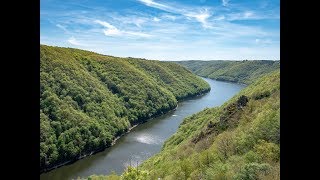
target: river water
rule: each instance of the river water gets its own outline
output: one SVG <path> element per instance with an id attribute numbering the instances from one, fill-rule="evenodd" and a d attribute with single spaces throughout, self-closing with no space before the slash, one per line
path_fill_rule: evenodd
<path id="1" fill-rule="evenodd" d="M 238 84 L 225 82 L 202 78 L 209 83 L 211 87 L 211 91 L 207 94 L 189 99 L 178 103 L 178 107 L 177 109 L 159 117 L 152 119 L 147 122 L 136 127 L 129 133 L 119 139 L 114 146 L 108 148 L 104 151 L 77 161 L 75 163 L 61 167 L 40 175 L 40 180 L 63 180 L 76 179 L 79 177 L 87 177 L 94 174 L 99 175 L 104 175 L 109 174 L 113 171 L 120 175 L 128 165 L 135 166 L 160 151 L 165 140 L 175 133 L 179 125 L 185 117 L 200 111 L 207 107 L 213 107 L 221 105 L 246 86 Z"/>

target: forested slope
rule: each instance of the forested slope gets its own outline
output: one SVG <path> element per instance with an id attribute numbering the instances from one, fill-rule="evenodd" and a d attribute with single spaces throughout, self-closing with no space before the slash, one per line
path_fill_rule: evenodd
<path id="1" fill-rule="evenodd" d="M 206 82 L 183 67 L 174 63 L 127 58 L 112 57 L 78 49 L 54 47 L 44 45 L 40 45 L 40 171 L 68 161 L 73 160 L 97 150 L 110 146 L 115 137 L 125 132 L 133 125 L 152 117 L 166 112 L 176 107 L 177 100 L 209 91 L 210 87 Z"/>
<path id="2" fill-rule="evenodd" d="M 115 175 L 103 176 L 97 176 L 93 175 L 88 179 L 156 179 L 160 178 L 165 180 L 194 179 L 243 179 L 247 180 L 264 179 L 275 180 L 280 178 L 280 72 L 277 70 L 258 79 L 220 107 L 212 108 L 208 108 L 184 119 L 177 132 L 166 141 L 161 152 L 150 158 L 137 168 L 130 168 L 120 176 Z"/>
<path id="3" fill-rule="evenodd" d="M 204 61 L 191 60 L 189 61 L 174 61 L 177 63 L 186 67 L 190 70 L 196 74 L 200 76 L 218 80 L 234 82 L 248 84 L 252 83 L 253 81 L 262 76 L 277 69 L 279 69 L 280 65 L 280 61 L 259 60 L 249 61 L 246 60 L 242 61 L 221 61 L 223 60 Z"/>

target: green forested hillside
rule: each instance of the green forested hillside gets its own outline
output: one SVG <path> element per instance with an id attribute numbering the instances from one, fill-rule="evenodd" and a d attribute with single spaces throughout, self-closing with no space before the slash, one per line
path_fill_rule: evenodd
<path id="1" fill-rule="evenodd" d="M 161 152 L 152 157 L 137 168 L 129 168 L 123 175 L 97 176 L 93 175 L 88 179 L 156 179 L 160 178 L 165 180 L 194 179 L 232 179 L 251 180 L 262 179 L 275 180 L 280 179 L 280 72 L 277 70 L 258 79 L 220 107 L 207 109 L 186 118 L 179 127 L 178 131 L 166 141 Z"/>
<path id="2" fill-rule="evenodd" d="M 102 55 L 87 51 L 76 49 L 55 47 L 40 45 L 40 169 L 42 170 L 67 161 L 76 159 L 97 150 L 110 146 L 115 137 L 125 132 L 133 125 L 149 118 L 166 112 L 176 107 L 177 100 L 209 91 L 210 87 L 206 82 L 183 67 L 174 63 L 127 58 L 120 58 Z"/>
<path id="3" fill-rule="evenodd" d="M 257 60 L 253 61 L 224 61 L 220 60 L 206 61 L 202 61 L 193 60 L 189 61 L 176 61 L 176 63 L 183 65 L 196 74 L 200 76 L 218 80 L 234 82 L 241 83 L 250 84 L 256 79 L 264 75 L 277 69 L 279 69 L 280 65 L 280 61 Z"/>

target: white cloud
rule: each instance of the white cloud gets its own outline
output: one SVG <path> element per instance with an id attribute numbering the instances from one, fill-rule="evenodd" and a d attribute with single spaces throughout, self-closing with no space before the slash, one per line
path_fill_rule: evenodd
<path id="1" fill-rule="evenodd" d="M 156 17 L 155 18 L 154 16 L 153 21 L 158 22 L 162 20 Z"/>
<path id="2" fill-rule="evenodd" d="M 223 6 L 227 6 L 230 0 L 222 0 L 222 2 Z"/>
<path id="3" fill-rule="evenodd" d="M 134 23 L 137 27 L 141 27 L 141 24 L 145 23 L 147 21 L 144 19 L 138 18 L 134 18 L 133 20 L 132 18 L 133 25 Z"/>
<path id="4" fill-rule="evenodd" d="M 215 17 L 214 16 L 214 20 L 218 21 L 226 19 L 225 18 L 225 16 L 223 15 Z"/>
<path id="5" fill-rule="evenodd" d="M 124 34 L 122 32 L 115 28 L 116 29 L 112 28 L 107 28 L 109 29 L 103 30 L 103 31 L 106 36 L 118 36 Z"/>
<path id="6" fill-rule="evenodd" d="M 143 37 L 148 38 L 152 36 L 149 34 L 144 33 L 140 32 L 125 31 L 124 30 L 124 34 L 129 35 Z"/>
<path id="7" fill-rule="evenodd" d="M 137 0 L 140 2 L 146 5 L 147 6 L 152 7 L 166 11 L 174 11 L 174 13 L 177 9 L 174 8 L 167 5 L 158 3 L 153 1 L 154 0 Z"/>
<path id="8" fill-rule="evenodd" d="M 71 46 L 77 47 L 115 56 L 124 56 L 141 57 L 153 59 L 165 59 L 169 60 L 176 59 L 241 59 L 245 58 L 268 59 L 274 57 L 279 57 L 280 47 L 279 31 L 277 26 L 273 27 L 258 21 L 253 24 L 249 24 L 241 22 L 232 22 L 232 20 L 240 20 L 263 19 L 279 18 L 278 8 L 273 9 L 267 8 L 262 10 L 258 7 L 250 9 L 252 7 L 246 6 L 242 6 L 241 3 L 232 4 L 233 1 L 228 1 L 227 7 L 222 6 L 222 1 L 217 1 L 218 6 L 207 6 L 204 4 L 193 5 L 184 1 L 156 0 L 133 0 L 147 9 L 145 10 L 133 8 L 129 8 L 124 11 L 118 11 L 112 7 L 102 6 L 86 14 L 82 14 L 77 10 L 53 12 L 50 15 L 42 16 L 41 27 L 46 27 L 45 22 L 51 19 L 50 23 L 61 33 L 53 33 L 45 28 L 41 28 L 41 43 L 70 47 Z M 157 11 L 151 14 L 149 13 L 148 9 Z M 209 27 L 211 30 L 202 30 Z M 66 29 L 70 33 L 64 33 Z"/>
<path id="9" fill-rule="evenodd" d="M 184 14 L 188 17 L 192 17 L 196 19 L 197 21 L 201 23 L 204 28 L 212 28 L 211 24 L 210 26 L 209 23 L 208 24 L 207 20 L 211 15 L 208 11 L 208 9 L 205 9 L 205 10 L 199 13 L 194 13 Z"/>
<path id="10" fill-rule="evenodd" d="M 120 36 L 124 35 L 129 36 L 143 37 L 146 38 L 151 37 L 151 35 L 146 33 L 138 32 L 128 31 L 120 30 L 114 26 L 110 24 L 107 22 L 99 20 L 95 20 L 94 22 L 99 24 L 107 28 L 103 30 L 103 31 L 106 36 Z"/>
<path id="11" fill-rule="evenodd" d="M 237 20 L 253 20 L 270 19 L 279 19 L 280 17 L 279 15 L 270 13 L 260 13 L 253 11 L 243 11 L 245 12 L 238 13 L 234 13 L 226 14 L 226 20 L 230 21 Z"/>
<path id="12" fill-rule="evenodd" d="M 67 27 L 60 24 L 56 24 L 57 27 L 61 29 L 65 32 L 67 32 L 69 31 L 65 28 Z"/>
<path id="13" fill-rule="evenodd" d="M 138 13 L 138 16 L 137 14 L 133 15 L 129 15 L 123 16 L 124 15 L 112 14 L 108 16 L 110 17 L 117 22 L 119 22 L 123 24 L 133 24 L 138 27 L 141 28 L 142 28 L 142 25 L 151 20 L 153 20 L 149 17 L 146 17 L 144 14 Z"/>
<path id="14" fill-rule="evenodd" d="M 244 11 L 244 18 L 249 18 L 253 16 L 254 14 L 254 13 L 250 11 L 246 11 L 245 13 Z"/>
<path id="15" fill-rule="evenodd" d="M 72 37 L 67 40 L 70 44 L 79 46 L 83 46 L 83 43 L 82 45 L 79 41 L 78 43 L 78 39 L 77 41 L 74 37 Z"/>
<path id="16" fill-rule="evenodd" d="M 99 24 L 107 28 L 108 29 L 103 30 L 104 34 L 107 36 L 118 36 L 122 34 L 122 32 L 120 31 L 115 27 L 107 22 L 98 20 L 95 20 L 94 22 Z"/>
<path id="17" fill-rule="evenodd" d="M 175 7 L 164 4 L 162 4 L 155 2 L 152 0 L 137 0 L 140 2 L 146 5 L 147 6 L 155 8 L 172 13 L 179 14 L 184 16 L 188 18 L 193 18 L 199 22 L 201 23 L 204 28 L 211 28 L 211 26 L 207 21 L 208 18 L 211 17 L 211 13 L 209 13 L 208 8 L 194 9 L 195 8 L 185 7 Z"/>
<path id="18" fill-rule="evenodd" d="M 244 11 L 246 12 L 237 13 L 233 13 L 225 15 L 228 17 L 226 19 L 230 21 L 238 20 L 242 20 L 257 19 L 258 17 L 259 16 L 255 16 L 254 13 L 255 12 L 249 11 Z"/>
<path id="19" fill-rule="evenodd" d="M 107 22 L 99 20 L 95 20 L 94 22 L 106 27 L 110 29 L 113 29 L 116 28 Z"/>

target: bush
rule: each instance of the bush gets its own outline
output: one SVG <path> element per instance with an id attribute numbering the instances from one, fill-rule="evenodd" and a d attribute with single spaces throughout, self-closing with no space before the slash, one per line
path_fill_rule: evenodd
<path id="1" fill-rule="evenodd" d="M 265 163 L 261 164 L 255 163 L 248 163 L 250 164 L 246 164 L 243 169 L 241 169 L 239 173 L 233 178 L 236 180 L 257 180 L 259 176 L 268 174 L 271 168 L 271 166 L 270 165 Z"/>
<path id="2" fill-rule="evenodd" d="M 147 177 L 148 176 L 148 172 L 147 171 L 139 170 L 138 168 L 128 167 L 126 171 L 121 175 L 121 179 L 124 180 L 145 180 Z"/>

